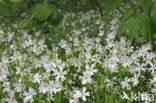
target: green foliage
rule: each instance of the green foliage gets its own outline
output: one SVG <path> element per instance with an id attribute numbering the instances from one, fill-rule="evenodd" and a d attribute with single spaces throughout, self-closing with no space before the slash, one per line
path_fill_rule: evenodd
<path id="1" fill-rule="evenodd" d="M 26 7 L 27 9 L 27 5 L 23 2 L 14 2 L 4 1 L 6 2 L 1 2 L 0 5 L 0 14 L 3 13 L 1 14 L 10 15 L 17 15 L 22 12 L 23 12 L 23 9 L 24 11 Z"/>
<path id="2" fill-rule="evenodd" d="M 81 0 L 82 4 L 86 5 L 90 8 L 93 8 L 96 4 L 97 6 L 96 0 L 82 0 L 82 2 Z"/>
<path id="3" fill-rule="evenodd" d="M 87 27 L 88 28 L 93 30 L 87 32 L 90 37 L 95 37 L 95 39 L 102 28 L 106 35 L 108 30 L 109 32 L 109 28 L 106 29 L 104 26 L 110 26 L 110 19 L 114 18 L 112 15 L 115 9 L 119 7 L 123 0 L 67 0 L 47 0 L 43 3 L 44 0 L 31 0 L 26 4 L 21 0 L 7 0 L 11 2 L 3 2 L 0 6 L 0 14 L 2 13 L 10 17 L 16 15 L 20 16 L 26 14 L 19 20 L 14 20 L 18 25 L 20 27 L 15 29 L 23 28 L 21 29 L 28 29 L 30 35 L 36 35 L 32 32 L 32 28 L 41 31 L 41 36 L 46 40 L 45 42 L 48 48 L 52 49 L 51 41 L 57 43 L 62 39 L 70 39 L 65 35 L 70 34 L 75 34 L 70 31 Z M 134 8 L 132 7 L 128 8 L 121 18 L 121 22 L 118 29 L 118 36 L 124 35 L 125 36 L 136 39 L 141 36 L 147 37 L 148 39 L 148 34 L 156 34 L 156 5 L 154 4 L 151 9 L 150 14 L 151 18 L 146 18 L 141 8 Z M 103 73 L 103 69 L 100 69 L 102 71 L 94 77 L 97 77 L 97 87 L 90 86 L 91 90 L 95 90 L 94 95 L 95 99 L 91 98 L 90 99 L 89 103 L 104 103 L 102 102 L 109 103 L 123 103 L 127 102 L 123 100 L 117 100 L 120 98 L 114 94 L 112 89 L 109 93 L 104 83 L 105 77 L 110 74 L 104 68 L 104 75 Z M 77 12 L 83 12 L 84 6 L 86 6 L 85 10 L 96 9 L 99 13 L 99 7 L 101 7 L 104 12 L 104 17 L 107 18 L 105 24 L 101 27 L 95 25 L 96 20 L 91 19 L 90 21 L 86 23 L 87 25 L 82 25 L 86 22 L 82 22 L 78 21 L 79 24 L 71 25 L 74 21 L 75 23 L 79 17 L 72 18 L 64 16 L 69 12 L 76 12 L 75 8 L 77 8 L 77 3 L 79 3 L 79 7 L 82 9 Z M 56 103 L 66 103 L 67 101 L 63 99 L 63 94 L 59 93 L 55 95 Z M 59 56 L 62 60 L 66 60 L 66 55 L 64 50 L 59 50 Z M 28 81 L 29 79 L 28 77 L 24 77 L 23 80 L 28 88 L 34 85 Z M 40 96 L 34 100 L 40 103 L 47 103 L 47 100 L 39 100 L 41 99 L 45 99 L 44 96 L 40 98 Z M 125 72 L 124 76 L 128 74 L 121 69 L 117 77 L 122 77 L 123 73 Z M 1 59 L 1 54 L 3 47 L 8 47 L 6 42 L 4 46 L 1 42 L 0 55 Z M 9 82 L 13 83 L 16 82 L 16 77 L 12 77 Z M 21 50 L 19 49 L 22 53 L 26 53 L 26 49 L 21 48 Z M 17 47 L 18 47 L 22 44 L 19 39 Z M 0 82 L 0 92 L 3 90 Z M 4 94 L 0 93 L 0 99 L 1 99 Z M 98 13 L 92 16 L 97 16 L 99 19 Z M 74 71 L 73 66 L 70 72 Z M 14 37 L 19 34 L 16 32 Z M 85 33 L 81 32 L 81 36 Z M 105 39 L 104 35 L 103 37 L 100 39 Z M 33 74 L 35 73 L 35 69 L 32 73 Z M 24 4 L 23 8 L 21 4 Z M 102 18 L 100 22 L 103 22 Z M 39 37 L 33 37 L 36 38 L 41 38 Z M 98 68 L 102 68 L 100 67 L 96 66 Z M 128 103 L 133 103 L 129 101 Z M 5 22 L 2 19 L 1 21 Z M 69 23 L 71 20 L 71 24 Z M 6 22 L 9 24 L 11 23 Z M 151 75 L 146 74 L 149 76 Z M 79 85 L 81 84 L 76 83 Z"/>
<path id="4" fill-rule="evenodd" d="M 12 2 L 18 2 L 22 0 L 20 0 L 9 0 Z"/>
<path id="5" fill-rule="evenodd" d="M 115 9 L 119 6 L 120 6 L 120 4 L 124 1 L 122 0 L 99 0 L 102 6 L 107 13 L 114 10 Z"/>
<path id="6" fill-rule="evenodd" d="M 43 3 L 39 4 L 38 4 L 33 8 L 31 17 L 33 20 L 33 18 L 38 20 L 43 21 L 47 20 L 49 16 L 54 15 L 57 13 L 57 10 L 55 6 L 53 5 L 52 5 L 45 3 L 41 4 Z"/>
<path id="7" fill-rule="evenodd" d="M 152 9 L 151 12 L 151 17 L 156 20 L 156 4 L 154 4 Z"/>
<path id="8" fill-rule="evenodd" d="M 19 26 L 20 28 L 24 28 L 29 26 L 31 21 L 28 19 L 24 20 L 23 19 L 20 23 L 19 21 Z"/>
<path id="9" fill-rule="evenodd" d="M 138 38 L 136 37 L 140 36 L 138 35 L 142 33 L 142 27 L 143 23 L 140 19 L 136 18 L 132 18 L 134 17 L 130 18 L 124 22 L 121 23 L 118 29 L 118 31 L 119 35 L 126 34 L 130 37 Z"/>
<path id="10" fill-rule="evenodd" d="M 134 11 L 134 9 L 130 8 L 131 9 L 127 9 L 122 18 L 122 21 L 125 21 L 126 20 L 133 15 Z"/>
<path id="11" fill-rule="evenodd" d="M 133 6 L 125 11 L 124 13 L 123 11 L 123 15 L 121 19 L 121 22 L 118 29 L 118 35 L 121 36 L 119 35 L 124 35 L 128 37 L 130 37 L 134 39 L 138 38 L 139 37 L 143 37 L 148 41 L 150 41 L 151 45 L 154 45 L 154 41 L 156 40 L 155 36 L 154 36 L 156 32 L 156 31 L 155 27 L 156 28 L 155 24 L 156 20 L 156 4 L 152 3 L 152 1 L 150 0 L 143 0 L 142 2 L 138 2 L 135 4 L 133 4 Z"/>
<path id="12" fill-rule="evenodd" d="M 121 22 L 118 29 L 118 34 L 119 36 L 124 35 L 131 38 L 137 38 L 141 36 L 145 37 L 147 41 L 148 40 L 154 43 L 155 39 L 154 34 L 156 34 L 156 23 L 155 25 L 156 19 L 156 4 L 153 3 L 152 0 L 144 0 L 133 3 L 133 1 L 127 0 L 1 0 L 0 3 L 0 16 L 2 15 L 0 22 L 4 22 L 8 24 L 9 24 L 9 21 L 18 23 L 20 28 L 22 28 L 30 30 L 36 28 L 34 29 L 40 30 L 43 34 L 47 34 L 51 33 L 56 34 L 57 30 L 53 30 L 54 27 L 57 27 L 63 24 L 62 21 L 65 16 L 66 13 L 71 12 L 77 12 L 81 11 L 82 12 L 87 11 L 91 9 L 98 11 L 105 20 L 107 24 L 111 20 L 114 10 L 119 10 L 123 15 L 121 18 Z M 58 39 L 65 36 L 65 32 L 66 34 L 68 30 L 67 27 L 64 33 L 61 32 L 60 35 L 46 36 L 47 37 L 57 38 Z M 122 3 L 128 4 L 131 7 L 124 11 L 124 10 L 120 9 Z M 94 28 L 93 32 L 91 33 L 91 37 L 98 33 L 98 29 Z M 106 27 L 105 29 L 105 33 L 107 33 Z"/>

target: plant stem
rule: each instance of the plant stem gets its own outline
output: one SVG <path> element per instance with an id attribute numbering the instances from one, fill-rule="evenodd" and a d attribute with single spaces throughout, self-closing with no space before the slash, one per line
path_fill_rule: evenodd
<path id="1" fill-rule="evenodd" d="M 2 99 L 3 97 L 2 98 L 3 94 L 2 83 L 0 83 L 0 93 L 1 91 L 0 98 L 0 103 L 2 103 Z"/>
<path id="2" fill-rule="evenodd" d="M 49 103 L 51 103 L 50 97 L 50 93 L 48 93 L 48 95 Z"/>
<path id="3" fill-rule="evenodd" d="M 145 0 L 145 17 L 146 19 L 144 20 L 148 20 L 145 22 L 147 22 L 146 29 L 147 30 L 146 33 L 150 42 L 150 43 L 152 47 L 152 42 L 151 37 L 150 28 L 149 15 L 149 0 Z"/>

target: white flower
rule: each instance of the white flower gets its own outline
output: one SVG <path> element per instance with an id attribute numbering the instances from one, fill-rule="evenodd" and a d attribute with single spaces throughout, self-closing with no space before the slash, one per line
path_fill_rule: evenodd
<path id="1" fill-rule="evenodd" d="M 104 81 L 106 84 L 107 89 L 109 90 L 109 88 L 113 88 L 113 83 L 114 85 L 113 81 L 109 80 L 110 79 L 105 79 Z"/>
<path id="2" fill-rule="evenodd" d="M 46 70 L 47 73 L 50 73 L 51 71 L 52 64 L 51 64 L 50 60 L 46 60 L 45 62 L 44 60 L 43 66 Z"/>
<path id="3" fill-rule="evenodd" d="M 70 47 L 66 47 L 68 48 L 65 48 L 66 55 L 71 55 L 72 53 L 72 49 Z"/>
<path id="4" fill-rule="evenodd" d="M 26 47 L 30 47 L 28 46 L 33 45 L 32 40 L 26 40 L 23 44 L 24 49 Z"/>
<path id="5" fill-rule="evenodd" d="M 60 91 L 59 84 L 54 82 L 55 81 L 50 81 L 49 88 L 49 90 L 51 94 L 56 93 Z"/>
<path id="6" fill-rule="evenodd" d="M 90 96 L 90 93 L 88 92 L 86 92 L 86 88 L 84 86 L 81 93 L 81 96 L 84 102 L 85 100 L 86 102 L 86 96 Z"/>
<path id="7" fill-rule="evenodd" d="M 62 47 L 60 48 L 66 48 L 67 44 L 68 43 L 64 40 L 60 40 L 62 41 L 58 44 Z"/>
<path id="8" fill-rule="evenodd" d="M 67 74 L 67 71 L 63 71 L 63 67 L 59 67 L 59 71 L 55 70 L 57 71 L 54 71 L 54 75 L 56 76 L 56 80 L 59 81 L 60 77 L 63 82 L 65 80 L 65 76 L 63 76 Z"/>
<path id="9" fill-rule="evenodd" d="M 94 64 L 99 63 L 100 64 L 101 63 L 100 58 L 98 54 L 96 54 L 92 56 L 92 62 L 96 63 Z M 102 49 L 101 46 L 97 48 L 96 48 L 98 52 L 101 52 Z M 100 51 L 100 49 L 101 49 L 101 50 Z"/>
<path id="10" fill-rule="evenodd" d="M 142 48 L 142 49 L 139 50 L 138 54 L 139 56 L 144 58 L 147 53 L 147 51 Z"/>
<path id="11" fill-rule="evenodd" d="M 47 83 L 41 83 L 39 88 L 39 92 L 45 94 L 49 91 L 49 84 Z"/>
<path id="12" fill-rule="evenodd" d="M 151 91 L 152 93 L 156 93 L 156 87 L 154 88 L 152 88 Z"/>
<path id="13" fill-rule="evenodd" d="M 86 59 L 85 62 L 87 63 L 91 60 L 91 56 L 92 57 L 90 52 L 86 52 L 85 55 Z"/>
<path id="14" fill-rule="evenodd" d="M 71 99 L 70 98 L 69 103 L 78 103 L 78 98 L 73 98 L 75 99 Z"/>
<path id="15" fill-rule="evenodd" d="M 111 41 L 109 42 L 108 40 L 106 47 L 106 49 L 109 49 L 113 47 L 114 45 L 115 44 Z"/>
<path id="16" fill-rule="evenodd" d="M 131 56 L 131 58 L 134 62 L 138 57 L 138 54 L 137 53 L 133 53 Z"/>
<path id="17" fill-rule="evenodd" d="M 131 82 L 133 82 L 133 86 L 137 86 L 139 82 L 138 79 L 139 75 L 136 75 L 136 73 L 132 79 L 131 77 Z"/>
<path id="18" fill-rule="evenodd" d="M 147 93 L 143 93 L 142 95 L 141 93 L 141 100 L 144 101 L 148 101 L 148 94 Z"/>
<path id="19" fill-rule="evenodd" d="M 129 80 L 126 76 L 125 78 L 125 79 L 126 80 L 121 82 L 122 88 L 125 88 L 130 89 L 130 84 L 129 86 L 130 78 Z"/>
<path id="20" fill-rule="evenodd" d="M 48 68 L 49 62 L 49 57 L 47 56 L 42 56 L 41 59 L 41 63 L 44 65 L 42 66 L 46 68 L 47 66 Z"/>
<path id="21" fill-rule="evenodd" d="M 22 83 L 15 83 L 14 86 L 16 91 L 19 92 L 20 92 L 25 89 L 25 85 Z"/>
<path id="22" fill-rule="evenodd" d="M 156 64 L 152 64 L 150 68 L 147 69 L 153 73 L 155 72 L 156 68 Z"/>
<path id="23" fill-rule="evenodd" d="M 91 81 L 91 75 L 89 73 L 85 72 L 83 72 L 83 76 L 79 76 L 79 79 L 82 79 L 82 84 L 91 83 L 92 79 Z"/>
<path id="24" fill-rule="evenodd" d="M 47 79 L 52 75 L 49 73 L 43 73 L 42 75 L 42 79 Z"/>
<path id="25" fill-rule="evenodd" d="M 83 87 L 82 91 L 75 91 L 74 98 L 80 98 L 81 97 L 83 101 L 86 101 L 86 96 L 90 96 L 90 93 L 88 92 L 86 92 L 86 87 Z"/>
<path id="26" fill-rule="evenodd" d="M 72 96 L 77 99 L 81 97 L 81 91 L 75 91 L 75 94 Z"/>
<path id="27" fill-rule="evenodd" d="M 123 97 L 121 98 L 126 99 L 130 100 L 130 99 L 126 93 L 125 92 L 124 90 L 123 93 Z"/>
<path id="28" fill-rule="evenodd" d="M 3 101 L 9 103 L 18 103 L 15 98 L 13 98 L 7 97 L 9 98 L 5 98 L 1 101 Z M 3 103 L 4 102 L 2 102 L 2 103 Z"/>
<path id="29" fill-rule="evenodd" d="M 121 60 L 123 64 L 124 68 L 125 67 L 129 66 L 128 67 L 130 66 L 132 62 L 131 62 L 130 58 L 126 57 L 123 57 Z"/>
<path id="30" fill-rule="evenodd" d="M 6 92 L 10 91 L 10 82 L 4 82 L 2 86 L 4 87 L 3 90 L 4 93 L 6 90 Z"/>
<path id="31" fill-rule="evenodd" d="M 129 70 L 129 72 L 133 73 L 140 72 L 140 69 L 133 65 L 131 65 L 128 70 Z"/>
<path id="32" fill-rule="evenodd" d="M 99 25 L 100 23 L 100 19 L 95 22 L 95 23 Z"/>
<path id="33" fill-rule="evenodd" d="M 99 30 L 101 31 L 97 34 L 100 36 L 103 36 L 104 35 L 104 31 Z"/>
<path id="34" fill-rule="evenodd" d="M 142 45 L 142 49 L 144 49 L 144 51 L 147 51 L 151 49 L 151 46 L 149 42 L 148 44 L 146 44 Z"/>
<path id="35" fill-rule="evenodd" d="M 8 71 L 7 71 L 3 69 L 0 71 L 0 80 L 1 82 L 5 80 L 7 77 Z"/>
<path id="36" fill-rule="evenodd" d="M 38 44 L 38 48 L 40 52 L 42 52 L 46 46 L 45 44 L 44 46 L 44 40 L 39 40 Z"/>
<path id="37" fill-rule="evenodd" d="M 74 41 L 74 45 L 73 43 L 74 46 L 79 46 L 80 44 L 79 45 L 80 42 L 78 38 L 79 37 L 75 37 L 73 41 Z"/>
<path id="38" fill-rule="evenodd" d="M 40 68 L 42 64 L 41 65 L 41 61 L 36 59 L 34 65 L 35 63 L 35 68 L 39 68 L 38 67 Z"/>
<path id="39" fill-rule="evenodd" d="M 3 99 L 1 100 L 8 103 L 18 103 L 15 98 L 15 91 L 10 90 L 9 92 L 8 90 L 8 97 L 6 97 Z M 2 101 L 2 103 L 3 103 L 3 102 Z"/>
<path id="40" fill-rule="evenodd" d="M 34 44 L 31 48 L 30 46 L 30 50 L 38 55 L 42 53 L 43 52 L 39 49 L 37 44 Z"/>
<path id="41" fill-rule="evenodd" d="M 48 98 L 54 102 L 55 100 L 54 95 L 52 94 L 50 94 L 50 98 Z"/>
<path id="42" fill-rule="evenodd" d="M 3 55 L 1 59 L 2 63 L 7 64 L 9 61 L 8 57 L 4 56 Z"/>
<path id="43" fill-rule="evenodd" d="M 142 71 L 141 70 L 145 72 L 146 70 L 145 66 L 144 68 L 145 64 L 143 63 L 141 64 L 137 62 L 134 64 L 136 64 L 136 68 L 138 71 Z"/>
<path id="44" fill-rule="evenodd" d="M 41 83 L 39 82 L 43 79 L 41 79 L 41 75 L 38 73 L 37 72 L 34 76 L 34 78 L 32 82 L 35 83 Z"/>
<path id="45" fill-rule="evenodd" d="M 145 58 L 144 57 L 145 65 L 149 65 L 148 64 L 152 65 L 152 59 L 155 57 L 151 54 L 147 54 Z"/>
<path id="46" fill-rule="evenodd" d="M 102 38 L 98 37 L 94 39 L 96 40 L 95 41 L 98 43 L 102 40 L 100 39 Z"/>
<path id="47" fill-rule="evenodd" d="M 107 61 L 107 65 L 110 71 L 113 72 L 117 72 L 117 65 L 118 67 L 117 62 L 116 58 L 112 57 Z"/>
<path id="48" fill-rule="evenodd" d="M 38 93 L 34 92 L 36 91 L 31 88 L 29 88 L 29 92 L 24 91 L 24 94 L 23 95 L 25 96 L 24 101 L 24 103 L 30 102 L 30 103 L 34 102 L 33 97 L 33 96 L 37 94 Z"/>
<path id="49" fill-rule="evenodd" d="M 86 72 L 91 75 L 94 75 L 94 72 L 97 72 L 96 68 L 95 70 L 94 68 L 95 64 L 92 64 L 90 67 L 88 64 L 84 67 L 86 67 Z"/>

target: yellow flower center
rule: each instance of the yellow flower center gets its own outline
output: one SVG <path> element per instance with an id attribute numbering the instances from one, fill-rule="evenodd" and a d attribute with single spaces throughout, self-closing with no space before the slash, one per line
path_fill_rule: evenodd
<path id="1" fill-rule="evenodd" d="M 145 95 L 142 97 L 146 98 L 146 95 Z"/>
<path id="2" fill-rule="evenodd" d="M 45 83 L 43 87 L 46 88 L 47 88 L 47 85 Z"/>
<path id="3" fill-rule="evenodd" d="M 52 90 L 54 87 L 52 84 L 51 86 Z"/>
<path id="4" fill-rule="evenodd" d="M 60 76 L 63 76 L 63 74 L 64 73 L 60 72 Z"/>
<path id="5" fill-rule="evenodd" d="M 89 77 L 85 76 L 85 80 L 89 79 L 87 78 Z"/>

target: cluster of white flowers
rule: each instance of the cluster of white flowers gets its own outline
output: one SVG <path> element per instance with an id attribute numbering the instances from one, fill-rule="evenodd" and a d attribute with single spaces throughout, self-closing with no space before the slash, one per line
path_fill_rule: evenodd
<path id="1" fill-rule="evenodd" d="M 53 45 L 51 51 L 47 46 L 44 38 L 38 39 L 41 33 L 37 31 L 34 35 L 30 35 L 25 31 L 17 30 L 14 32 L 10 30 L 9 32 L 5 32 L 5 30 L 1 29 L 0 30 L 0 84 L 2 92 L 2 101 L 5 103 L 19 103 L 23 102 L 26 103 L 30 102 L 31 103 L 35 102 L 36 103 L 41 100 L 48 101 L 55 101 L 58 95 L 62 95 L 61 98 L 71 103 L 76 103 L 84 101 L 87 101 L 87 98 L 94 99 L 96 94 L 96 90 L 101 88 L 101 85 L 105 85 L 107 89 L 105 91 L 114 90 L 116 94 L 122 93 L 119 91 L 130 91 L 130 90 L 138 92 L 138 90 L 146 90 L 156 94 L 156 59 L 155 61 L 156 55 L 151 52 L 151 48 L 150 44 L 144 44 L 138 48 L 132 45 L 131 41 L 127 40 L 125 37 L 121 37 L 118 41 L 116 37 L 117 32 L 117 28 L 119 23 L 120 14 L 116 15 L 109 24 L 110 25 L 110 29 L 106 34 L 104 30 L 105 23 L 100 17 L 99 13 L 92 10 L 86 13 L 77 13 L 79 14 L 71 13 L 68 16 L 68 18 L 77 18 L 77 20 L 70 22 L 70 21 L 66 23 L 66 28 L 72 26 L 73 28 L 67 36 L 68 40 L 61 39 L 59 45 Z M 98 30 L 98 33 L 94 32 Z"/>

